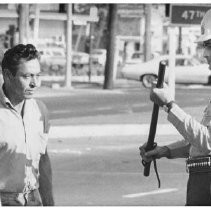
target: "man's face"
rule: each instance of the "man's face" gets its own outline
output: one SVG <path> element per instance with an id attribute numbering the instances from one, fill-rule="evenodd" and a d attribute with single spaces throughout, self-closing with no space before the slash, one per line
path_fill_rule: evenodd
<path id="1" fill-rule="evenodd" d="M 34 94 L 36 89 L 40 86 L 40 65 L 38 60 L 36 59 L 35 59 L 28 61 L 24 61 L 20 64 L 19 64 L 16 75 L 14 76 L 10 75 L 10 92 L 12 92 L 13 97 L 14 97 L 19 100 L 29 99 L 33 97 Z"/>
<path id="2" fill-rule="evenodd" d="M 206 41 L 203 43 L 204 51 L 203 55 L 205 59 L 206 59 L 208 64 L 209 64 L 209 68 L 211 71 L 211 40 L 207 40 L 209 41 Z"/>

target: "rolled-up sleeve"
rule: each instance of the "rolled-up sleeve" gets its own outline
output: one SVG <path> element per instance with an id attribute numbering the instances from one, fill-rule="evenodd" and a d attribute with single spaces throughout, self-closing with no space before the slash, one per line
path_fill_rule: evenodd
<path id="1" fill-rule="evenodd" d="M 185 158 L 189 157 L 190 143 L 184 139 L 182 140 L 180 140 L 175 142 L 168 145 L 166 145 L 169 149 L 170 153 L 168 158 L 170 159 L 179 158 Z"/>
<path id="2" fill-rule="evenodd" d="M 211 154 L 211 131 L 210 122 L 207 126 L 200 123 L 192 117 L 186 113 L 177 105 L 175 105 L 170 111 L 168 115 L 168 119 L 174 126 L 184 138 L 187 141 L 193 146 L 198 148 L 198 150 L 206 154 Z"/>

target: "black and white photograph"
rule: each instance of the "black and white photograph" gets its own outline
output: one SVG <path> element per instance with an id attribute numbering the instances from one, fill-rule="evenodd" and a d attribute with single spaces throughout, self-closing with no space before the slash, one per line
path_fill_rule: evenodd
<path id="1" fill-rule="evenodd" d="M 103 1 L 83 2 L 44 2 L 39 1 L 19 2 L 0 2 L 0 206 L 92 207 L 114 207 L 205 206 L 211 205 L 211 2 L 146 2 L 142 1 L 120 2 Z"/>

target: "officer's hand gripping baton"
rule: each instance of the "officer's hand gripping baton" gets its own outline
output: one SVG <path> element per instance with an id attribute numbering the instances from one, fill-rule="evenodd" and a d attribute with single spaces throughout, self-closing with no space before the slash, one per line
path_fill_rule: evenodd
<path id="1" fill-rule="evenodd" d="M 159 105 L 158 105 L 154 103 L 153 108 L 151 119 L 149 134 L 147 144 L 145 150 L 146 152 L 151 150 L 155 148 L 157 146 L 155 142 L 154 144 L 155 133 L 156 134 L 157 123 L 159 111 Z M 159 65 L 159 67 L 158 78 L 156 87 L 158 88 L 162 88 L 163 86 L 165 71 L 166 66 L 166 62 L 165 61 L 161 61 Z M 151 161 L 149 162 L 142 161 L 142 162 L 144 166 L 144 176 L 149 176 L 150 172 L 150 169 Z M 157 172 L 155 159 L 154 162 L 155 170 L 156 172 L 159 184 L 159 188 L 160 186 L 160 181 Z"/>

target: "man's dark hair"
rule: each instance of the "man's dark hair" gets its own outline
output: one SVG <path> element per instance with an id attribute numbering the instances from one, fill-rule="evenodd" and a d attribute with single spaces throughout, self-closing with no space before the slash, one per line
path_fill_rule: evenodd
<path id="1" fill-rule="evenodd" d="M 5 69 L 7 69 L 11 72 L 13 76 L 15 76 L 17 71 L 17 67 L 21 62 L 25 61 L 29 61 L 34 59 L 38 59 L 38 61 L 40 57 L 39 53 L 33 45 L 31 44 L 23 45 L 25 44 L 19 44 L 14 47 L 8 50 L 4 53 L 4 56 L 2 62 L 2 71 L 4 75 Z"/>

